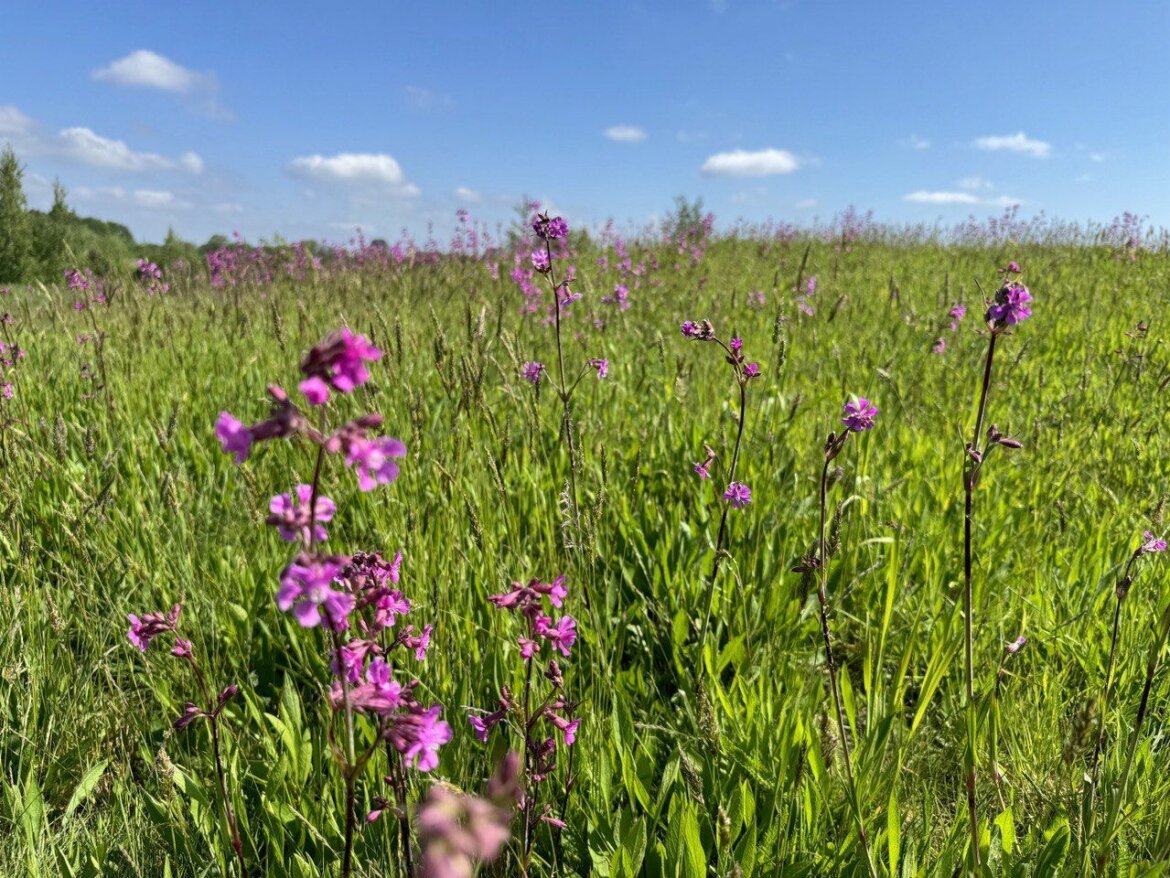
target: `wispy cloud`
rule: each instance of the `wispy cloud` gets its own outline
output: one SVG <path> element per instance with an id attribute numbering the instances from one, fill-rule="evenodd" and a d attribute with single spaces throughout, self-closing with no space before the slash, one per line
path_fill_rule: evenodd
<path id="1" fill-rule="evenodd" d="M 1047 158 L 1051 153 L 1052 148 L 1050 143 L 1029 137 L 1021 131 L 1014 134 L 985 136 L 976 139 L 975 146 L 980 149 L 988 151 L 1007 151 L 1030 155 L 1037 158 Z"/>
<path id="2" fill-rule="evenodd" d="M 426 112 L 450 108 L 455 102 L 449 95 L 425 87 L 413 85 L 408 85 L 403 88 L 403 95 L 408 105 L 416 110 Z"/>
<path id="3" fill-rule="evenodd" d="M 372 185 L 381 187 L 392 194 L 408 197 L 420 195 L 420 189 L 408 180 L 397 161 L 387 154 L 342 153 L 334 156 L 311 155 L 294 158 L 288 166 L 288 172 L 295 177 L 318 182 L 351 186 Z"/>
<path id="4" fill-rule="evenodd" d="M 202 114 L 221 119 L 231 119 L 235 116 L 218 102 L 219 81 L 213 73 L 195 71 L 185 67 L 160 54 L 149 50 L 139 49 L 100 68 L 94 70 L 91 75 L 93 79 L 122 87 L 151 89 L 182 95 L 188 98 L 192 107 Z"/>
<path id="5" fill-rule="evenodd" d="M 923 151 L 931 149 L 933 145 L 932 141 L 916 134 L 912 133 L 904 143 L 908 147 L 917 151 Z"/>
<path id="6" fill-rule="evenodd" d="M 977 191 L 992 188 L 992 183 L 986 179 L 977 175 L 962 178 L 957 182 L 958 188 L 969 191 Z"/>
<path id="7" fill-rule="evenodd" d="M 969 192 L 955 191 L 935 191 L 920 190 L 904 195 L 903 200 L 914 203 L 944 205 L 974 205 L 979 204 L 980 200 Z"/>
<path id="8" fill-rule="evenodd" d="M 31 134 L 35 125 L 35 121 L 13 105 L 0 105 L 0 137 L 17 137 Z"/>
<path id="9" fill-rule="evenodd" d="M 623 125 L 610 126 L 603 133 L 606 138 L 614 142 L 627 143 L 638 143 L 647 140 L 647 134 L 642 128 L 632 125 Z"/>
<path id="10" fill-rule="evenodd" d="M 796 209 L 805 210 L 815 208 L 818 203 L 816 199 L 808 198 L 796 202 L 795 207 Z"/>
<path id="11" fill-rule="evenodd" d="M 123 141 L 102 137 L 86 127 L 74 127 L 61 130 L 58 135 L 59 150 L 66 158 L 89 166 L 129 172 L 138 172 L 181 169 L 193 174 L 201 173 L 203 169 L 203 160 L 195 152 L 186 152 L 176 160 L 155 153 L 134 151 Z"/>
<path id="12" fill-rule="evenodd" d="M 456 198 L 462 202 L 470 204 L 478 204 L 482 202 L 483 198 L 482 193 L 476 190 L 464 186 L 460 186 L 455 189 L 453 193 Z"/>
<path id="13" fill-rule="evenodd" d="M 717 153 L 707 159 L 701 169 L 704 174 L 716 176 L 756 177 L 792 173 L 801 166 L 800 160 L 793 154 L 785 150 L 769 148 L 755 151 L 739 150 Z"/>

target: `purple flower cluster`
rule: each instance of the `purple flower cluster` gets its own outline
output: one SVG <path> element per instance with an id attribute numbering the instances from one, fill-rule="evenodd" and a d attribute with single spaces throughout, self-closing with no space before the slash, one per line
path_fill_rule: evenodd
<path id="1" fill-rule="evenodd" d="M 545 366 L 538 361 L 524 362 L 521 372 L 522 377 L 533 385 L 537 385 L 545 371 Z"/>
<path id="2" fill-rule="evenodd" d="M 330 521 L 337 510 L 333 500 L 319 495 L 314 502 L 312 485 L 302 484 L 296 487 L 294 497 L 287 493 L 271 497 L 267 523 L 276 527 L 282 539 L 291 542 L 301 539 L 306 547 L 314 543 L 324 542 L 328 535 L 322 523 Z"/>
<path id="3" fill-rule="evenodd" d="M 1032 316 L 1031 302 L 1033 298 L 1027 288 L 1017 281 L 1010 281 L 999 288 L 993 300 L 989 305 L 985 316 L 986 320 L 993 330 L 999 330 L 1019 323 Z"/>
<path id="4" fill-rule="evenodd" d="M 747 506 L 752 501 L 752 493 L 750 488 L 741 482 L 734 481 L 729 483 L 723 495 L 723 499 L 727 501 L 732 508 L 741 509 Z"/>
<path id="5" fill-rule="evenodd" d="M 573 715 L 579 705 L 566 697 L 563 673 L 556 655 L 549 658 L 538 681 L 533 672 L 547 643 L 550 653 L 559 653 L 561 658 L 569 658 L 578 636 L 575 619 L 566 613 L 555 620 L 546 609 L 545 602 L 559 610 L 569 594 L 562 575 L 550 582 L 533 579 L 526 583 L 514 582 L 509 591 L 489 596 L 488 600 L 499 609 L 509 610 L 523 621 L 523 631 L 517 639 L 525 669 L 523 695 L 517 699 L 506 686 L 500 689 L 495 711 L 470 713 L 468 720 L 477 738 L 486 744 L 493 729 L 500 724 L 515 725 L 524 735 L 523 770 L 527 791 L 519 806 L 528 818 L 537 817 L 556 826 L 565 825 L 553 813 L 551 804 L 539 805 L 539 785 L 553 774 L 557 769 L 558 733 L 565 748 L 573 747 L 582 719 Z M 534 685 L 547 689 L 543 697 L 531 693 Z M 571 776 L 565 784 L 571 788 Z"/>
<path id="6" fill-rule="evenodd" d="M 220 413 L 215 425 L 216 434 L 224 451 L 232 456 L 237 464 L 245 462 L 256 442 L 302 435 L 328 453 L 343 456 L 346 465 L 355 472 L 360 490 L 368 491 L 396 480 L 399 470 L 396 460 L 406 456 L 406 447 L 400 440 L 390 437 L 370 437 L 369 431 L 382 425 L 382 417 L 378 414 L 363 415 L 345 424 L 331 433 L 324 433 L 311 426 L 308 419 L 278 385 L 272 385 L 267 389 L 272 402 L 269 419 L 248 426 L 225 410 Z M 302 372 L 309 376 L 300 386 L 312 406 L 322 404 L 329 399 L 329 388 L 346 393 L 365 383 L 369 376 L 364 363 L 378 359 L 382 353 L 364 338 L 343 330 L 333 334 L 309 352 L 302 364 Z"/>
<path id="7" fill-rule="evenodd" d="M 568 224 L 562 217 L 549 217 L 548 212 L 536 214 L 532 222 L 533 232 L 540 238 L 547 241 L 566 238 L 568 234 Z"/>

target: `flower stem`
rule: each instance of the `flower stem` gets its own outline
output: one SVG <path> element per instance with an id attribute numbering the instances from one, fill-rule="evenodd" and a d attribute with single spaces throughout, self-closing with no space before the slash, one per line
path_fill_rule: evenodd
<path id="1" fill-rule="evenodd" d="M 853 768 L 848 734 L 831 638 L 827 589 L 826 517 L 828 477 L 831 460 L 827 458 L 823 466 L 820 480 L 819 503 L 820 509 L 818 551 L 818 595 L 821 629 L 824 645 L 837 726 L 846 771 L 851 808 L 858 832 L 858 837 L 864 851 L 869 872 L 872 878 L 879 878 L 869 845 L 861 814 L 859 797 Z"/>
<path id="2" fill-rule="evenodd" d="M 967 450 L 964 477 L 965 508 L 964 517 L 964 628 L 966 744 L 966 792 L 971 835 L 972 874 L 977 874 L 980 864 L 980 857 L 976 786 L 977 712 L 974 693 L 973 589 L 972 566 L 973 493 L 983 464 L 978 445 L 982 434 L 990 385 L 997 334 L 993 331 L 990 336 L 979 401 L 976 425 L 972 441 Z"/>
<path id="3" fill-rule="evenodd" d="M 212 711 L 208 717 L 210 726 L 213 752 L 220 794 L 222 799 L 225 817 L 231 845 L 236 855 L 239 868 L 240 878 L 246 878 L 247 871 L 242 849 L 242 843 L 233 811 L 231 807 L 229 797 L 225 774 L 223 769 L 220 748 L 218 725 L 218 715 Z"/>
<path id="4" fill-rule="evenodd" d="M 730 503 L 723 503 L 711 572 L 708 579 L 706 610 L 699 640 L 700 664 L 702 664 L 702 653 L 706 639 L 713 607 L 717 575 L 724 551 Z M 729 484 L 734 481 L 740 452 L 746 417 L 746 382 L 737 370 L 740 398 L 737 432 L 727 479 Z"/>

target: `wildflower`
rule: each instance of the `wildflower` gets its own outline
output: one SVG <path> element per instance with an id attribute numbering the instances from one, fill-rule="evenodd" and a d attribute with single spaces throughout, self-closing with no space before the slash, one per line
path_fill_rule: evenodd
<path id="1" fill-rule="evenodd" d="M 427 652 L 429 648 L 433 629 L 433 625 L 427 624 L 420 635 L 414 635 L 412 626 L 408 626 L 407 631 L 401 639 L 404 646 L 414 650 L 416 660 L 421 661 L 425 661 Z"/>
<path id="2" fill-rule="evenodd" d="M 355 598 L 348 593 L 334 589 L 333 585 L 343 566 L 339 559 L 318 560 L 301 558 L 289 564 L 281 575 L 281 585 L 276 594 L 276 601 L 279 609 L 284 612 L 291 611 L 302 627 L 315 627 L 321 624 L 323 611 L 327 625 L 334 630 L 342 630 L 348 627 L 348 615 L 355 607 Z"/>
<path id="3" fill-rule="evenodd" d="M 127 635 L 130 642 L 144 654 L 153 639 L 165 633 L 175 631 L 182 608 L 180 604 L 175 604 L 167 614 L 160 612 L 149 613 L 140 618 L 133 614 L 128 614 L 130 625 Z"/>
<path id="4" fill-rule="evenodd" d="M 193 648 L 190 641 L 182 638 L 176 638 L 175 644 L 171 651 L 172 655 L 178 658 L 190 658 L 193 652 Z"/>
<path id="5" fill-rule="evenodd" d="M 405 444 L 396 438 L 381 437 L 373 440 L 360 440 L 350 445 L 346 459 L 346 465 L 354 468 L 358 476 L 358 486 L 361 491 L 370 491 L 382 484 L 392 483 L 399 475 L 399 466 L 393 459 L 405 457 L 407 452 Z"/>
<path id="6" fill-rule="evenodd" d="M 1032 315 L 1032 310 L 1028 305 L 1034 300 L 1030 293 L 1024 285 L 1014 281 L 1004 285 L 998 290 L 992 303 L 988 308 L 986 315 L 987 322 L 997 329 L 1005 326 L 1018 324 Z"/>
<path id="7" fill-rule="evenodd" d="M 251 431 L 227 411 L 221 411 L 215 425 L 216 433 L 224 452 L 235 456 L 235 464 L 241 464 L 248 457 L 253 439 Z"/>
<path id="8" fill-rule="evenodd" d="M 392 678 L 390 666 L 381 658 L 374 658 L 366 669 L 365 681 L 356 686 L 348 692 L 350 707 L 356 710 L 384 716 L 405 705 L 404 687 Z M 341 709 L 345 702 L 346 694 L 341 682 L 335 680 L 331 694 L 331 699 L 334 709 Z"/>
<path id="9" fill-rule="evenodd" d="M 697 462 L 693 464 L 693 470 L 699 476 L 702 481 L 710 478 L 710 468 L 713 464 L 716 458 L 716 454 L 709 446 L 705 445 L 704 447 L 706 454 L 706 460 L 702 462 Z"/>
<path id="10" fill-rule="evenodd" d="M 439 718 L 442 708 L 437 704 L 421 712 L 398 717 L 387 733 L 387 737 L 404 758 L 405 762 L 420 771 L 427 772 L 436 767 L 439 761 L 438 752 L 440 747 L 450 741 L 453 736 L 450 726 Z"/>
<path id="11" fill-rule="evenodd" d="M 1016 640 L 1006 645 L 1005 648 L 1008 654 L 1017 654 L 1027 642 L 1027 638 L 1021 634 Z"/>
<path id="12" fill-rule="evenodd" d="M 855 397 L 843 405 L 844 416 L 841 420 L 847 428 L 854 432 L 862 432 L 872 429 L 879 410 L 874 404 L 865 398 Z"/>
<path id="13" fill-rule="evenodd" d="M 567 223 L 561 216 L 550 218 L 546 212 L 536 216 L 532 223 L 533 230 L 537 236 L 545 240 L 555 240 L 567 237 L 568 233 Z"/>
<path id="14" fill-rule="evenodd" d="M 10 382 L 0 383 L 0 396 L 6 400 L 10 400 L 14 398 L 14 385 Z"/>
<path id="15" fill-rule="evenodd" d="M 715 334 L 714 328 L 708 319 L 697 323 L 688 320 L 681 324 L 680 329 L 683 336 L 687 338 L 704 341 L 713 339 Z"/>
<path id="16" fill-rule="evenodd" d="M 742 351 L 743 342 L 742 338 L 738 337 L 734 337 L 730 340 L 729 347 L 734 354 L 738 354 Z"/>
<path id="17" fill-rule="evenodd" d="M 295 500 L 287 493 L 274 496 L 270 501 L 267 523 L 276 526 L 282 539 L 291 542 L 300 538 L 307 544 L 311 542 L 324 542 L 327 538 L 327 533 L 322 524 L 331 520 L 337 508 L 329 497 L 318 496 L 314 505 L 314 514 L 310 516 L 310 505 L 313 501 L 311 485 L 301 484 L 295 488 Z M 313 520 L 314 530 L 311 541 L 309 531 L 310 519 Z"/>
<path id="18" fill-rule="evenodd" d="M 522 377 L 529 381 L 534 386 L 538 384 L 545 369 L 544 365 L 537 361 L 523 363 Z"/>
<path id="19" fill-rule="evenodd" d="M 962 304 L 955 304 L 948 312 L 948 316 L 951 319 L 950 328 L 952 332 L 957 331 L 959 322 L 966 316 L 967 310 L 966 306 Z"/>
<path id="20" fill-rule="evenodd" d="M 542 249 L 536 249 L 531 254 L 531 262 L 534 270 L 541 273 L 547 273 L 550 269 L 550 263 L 549 256 L 546 250 Z"/>
<path id="21" fill-rule="evenodd" d="M 607 359 L 601 359 L 595 358 L 588 361 L 589 366 L 596 370 L 598 379 L 606 378 L 608 374 L 609 362 Z"/>
<path id="22" fill-rule="evenodd" d="M 465 878 L 474 874 L 478 864 L 490 862 L 498 856 L 509 836 L 509 828 L 514 807 L 523 795 L 519 770 L 520 760 L 517 752 L 509 752 L 489 782 L 486 798 L 470 797 L 438 784 L 433 785 L 418 813 L 422 878 Z"/>
<path id="23" fill-rule="evenodd" d="M 554 625 L 548 616 L 541 616 L 536 619 L 534 625 L 536 633 L 541 637 L 548 641 L 566 657 L 570 656 L 571 648 L 577 639 L 576 622 L 570 615 L 564 615 Z"/>
<path id="24" fill-rule="evenodd" d="M 758 377 L 760 374 L 760 368 L 758 363 L 752 362 L 745 365 L 743 369 L 743 375 L 745 379 L 750 379 Z"/>
<path id="25" fill-rule="evenodd" d="M 185 728 L 194 720 L 208 716 L 207 713 L 191 702 L 187 702 L 182 713 L 173 723 L 173 727 L 177 730 Z"/>
<path id="26" fill-rule="evenodd" d="M 752 493 L 749 487 L 740 482 L 730 482 L 723 495 L 723 499 L 729 502 L 733 508 L 740 509 L 748 505 L 751 501 L 752 497 Z"/>
<path id="27" fill-rule="evenodd" d="M 299 385 L 312 404 L 317 405 L 327 400 L 330 388 L 342 393 L 348 393 L 367 382 L 370 375 L 364 363 L 381 359 L 382 352 L 363 336 L 352 333 L 348 328 L 342 328 L 311 349 L 302 362 L 301 370 L 308 378 Z"/>
<path id="28" fill-rule="evenodd" d="M 946 349 L 946 338 L 940 336 L 936 341 L 932 347 L 932 353 L 937 354 L 943 354 Z"/>
<path id="29" fill-rule="evenodd" d="M 1166 551 L 1167 547 L 1167 540 L 1155 537 L 1150 531 L 1143 532 L 1143 544 L 1139 549 L 1139 554 L 1160 553 Z"/>

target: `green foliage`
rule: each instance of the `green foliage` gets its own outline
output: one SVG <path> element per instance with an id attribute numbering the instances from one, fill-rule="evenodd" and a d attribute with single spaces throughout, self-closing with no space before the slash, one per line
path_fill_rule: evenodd
<path id="1" fill-rule="evenodd" d="M 482 264 L 419 265 L 376 280 L 358 275 L 223 293 L 198 285 L 148 300 L 129 286 L 106 307 L 76 315 L 62 290 L 18 291 L 8 308 L 27 352 L 0 474 L 0 875 L 221 875 L 228 869 L 205 726 L 173 730 L 191 681 L 165 652 L 144 657 L 125 638 L 126 616 L 178 601 L 214 681 L 240 683 L 225 720 L 226 765 L 247 856 L 257 875 L 336 875 L 343 827 L 339 785 L 326 734 L 326 644 L 279 613 L 272 602 L 287 547 L 262 523 L 268 498 L 305 475 L 303 448 L 266 446 L 238 470 L 217 447 L 211 426 L 219 409 L 250 420 L 265 414 L 257 389 L 272 381 L 293 387 L 300 352 L 346 322 L 387 354 L 352 409 L 383 411 L 389 432 L 408 442 L 400 481 L 378 495 L 362 495 L 341 467 L 330 473 L 339 512 L 330 529 L 337 550 L 405 550 L 403 586 L 421 615 L 437 623 L 423 678 L 457 733 L 433 777 L 415 777 L 416 792 L 440 780 L 475 791 L 492 768 L 491 749 L 475 742 L 462 718 L 463 706 L 489 704 L 517 666 L 510 630 L 485 597 L 516 579 L 567 573 L 583 639 L 565 669 L 585 719 L 576 745 L 576 784 L 560 849 L 543 826 L 533 876 L 863 876 L 830 717 L 814 596 L 788 570 L 807 551 L 816 527 L 820 448 L 850 391 L 875 399 L 883 412 L 874 432 L 853 446 L 834 495 L 844 503 L 839 550 L 828 577 L 862 812 L 881 874 L 949 878 L 962 870 L 968 840 L 961 770 L 964 737 L 961 604 L 962 442 L 971 425 L 984 343 L 975 280 L 1018 258 L 1036 298 L 1035 316 L 1002 342 L 988 420 L 1025 443 L 989 465 L 976 496 L 977 695 L 993 688 L 1004 644 L 1025 632 L 1028 646 L 1012 659 L 995 706 L 997 781 L 990 767 L 989 717 L 981 725 L 979 802 L 987 876 L 1072 876 L 1081 860 L 1081 782 L 1098 721 L 1108 729 L 1100 807 L 1112 805 L 1142 684 L 1153 622 L 1170 598 L 1165 561 L 1151 562 L 1128 599 L 1112 710 L 1100 717 L 1091 707 L 1101 691 L 1116 573 L 1144 527 L 1163 532 L 1170 474 L 1170 430 L 1165 429 L 1170 338 L 1158 316 L 1170 308 L 1170 276 L 1164 254 L 1118 259 L 1108 249 L 1024 246 L 1015 251 L 831 243 L 717 241 L 699 266 L 661 272 L 662 285 L 632 290 L 628 312 L 600 306 L 593 294 L 572 306 L 567 357 L 608 356 L 611 378 L 583 383 L 574 401 L 583 468 L 578 479 L 596 550 L 567 554 L 560 535 L 559 402 L 518 375 L 523 360 L 555 358 L 549 328 L 521 311 L 508 279 L 492 281 Z M 745 352 L 765 366 L 751 387 L 741 478 L 754 491 L 752 505 L 732 516 L 711 635 L 700 658 L 693 634 L 705 607 L 720 488 L 690 473 L 706 442 L 724 455 L 733 439 L 735 403 L 725 363 L 704 346 L 679 338 L 679 320 L 705 317 L 745 338 Z M 1105 875 L 1115 878 L 1164 874 L 1170 852 L 1170 775 L 1165 722 L 1170 673 L 1157 677 Z M 104 332 L 111 405 L 87 398 L 76 369 L 91 350 L 77 347 L 91 312 Z M 392 820 L 361 831 L 361 875 L 395 874 Z M 789 292 L 803 263 L 803 276 L 817 275 L 816 317 L 802 316 Z M 359 785 L 360 808 L 383 789 L 372 766 Z M 945 313 L 957 300 L 972 309 L 956 334 Z M 767 307 L 748 307 L 746 291 L 763 289 Z M 483 875 L 517 875 L 514 859 Z"/>
<path id="2" fill-rule="evenodd" d="M 7 145 L 0 154 L 0 283 L 16 283 L 25 278 L 32 264 L 33 232 L 27 213 L 27 203 L 23 189 L 23 169 L 11 147 Z"/>

